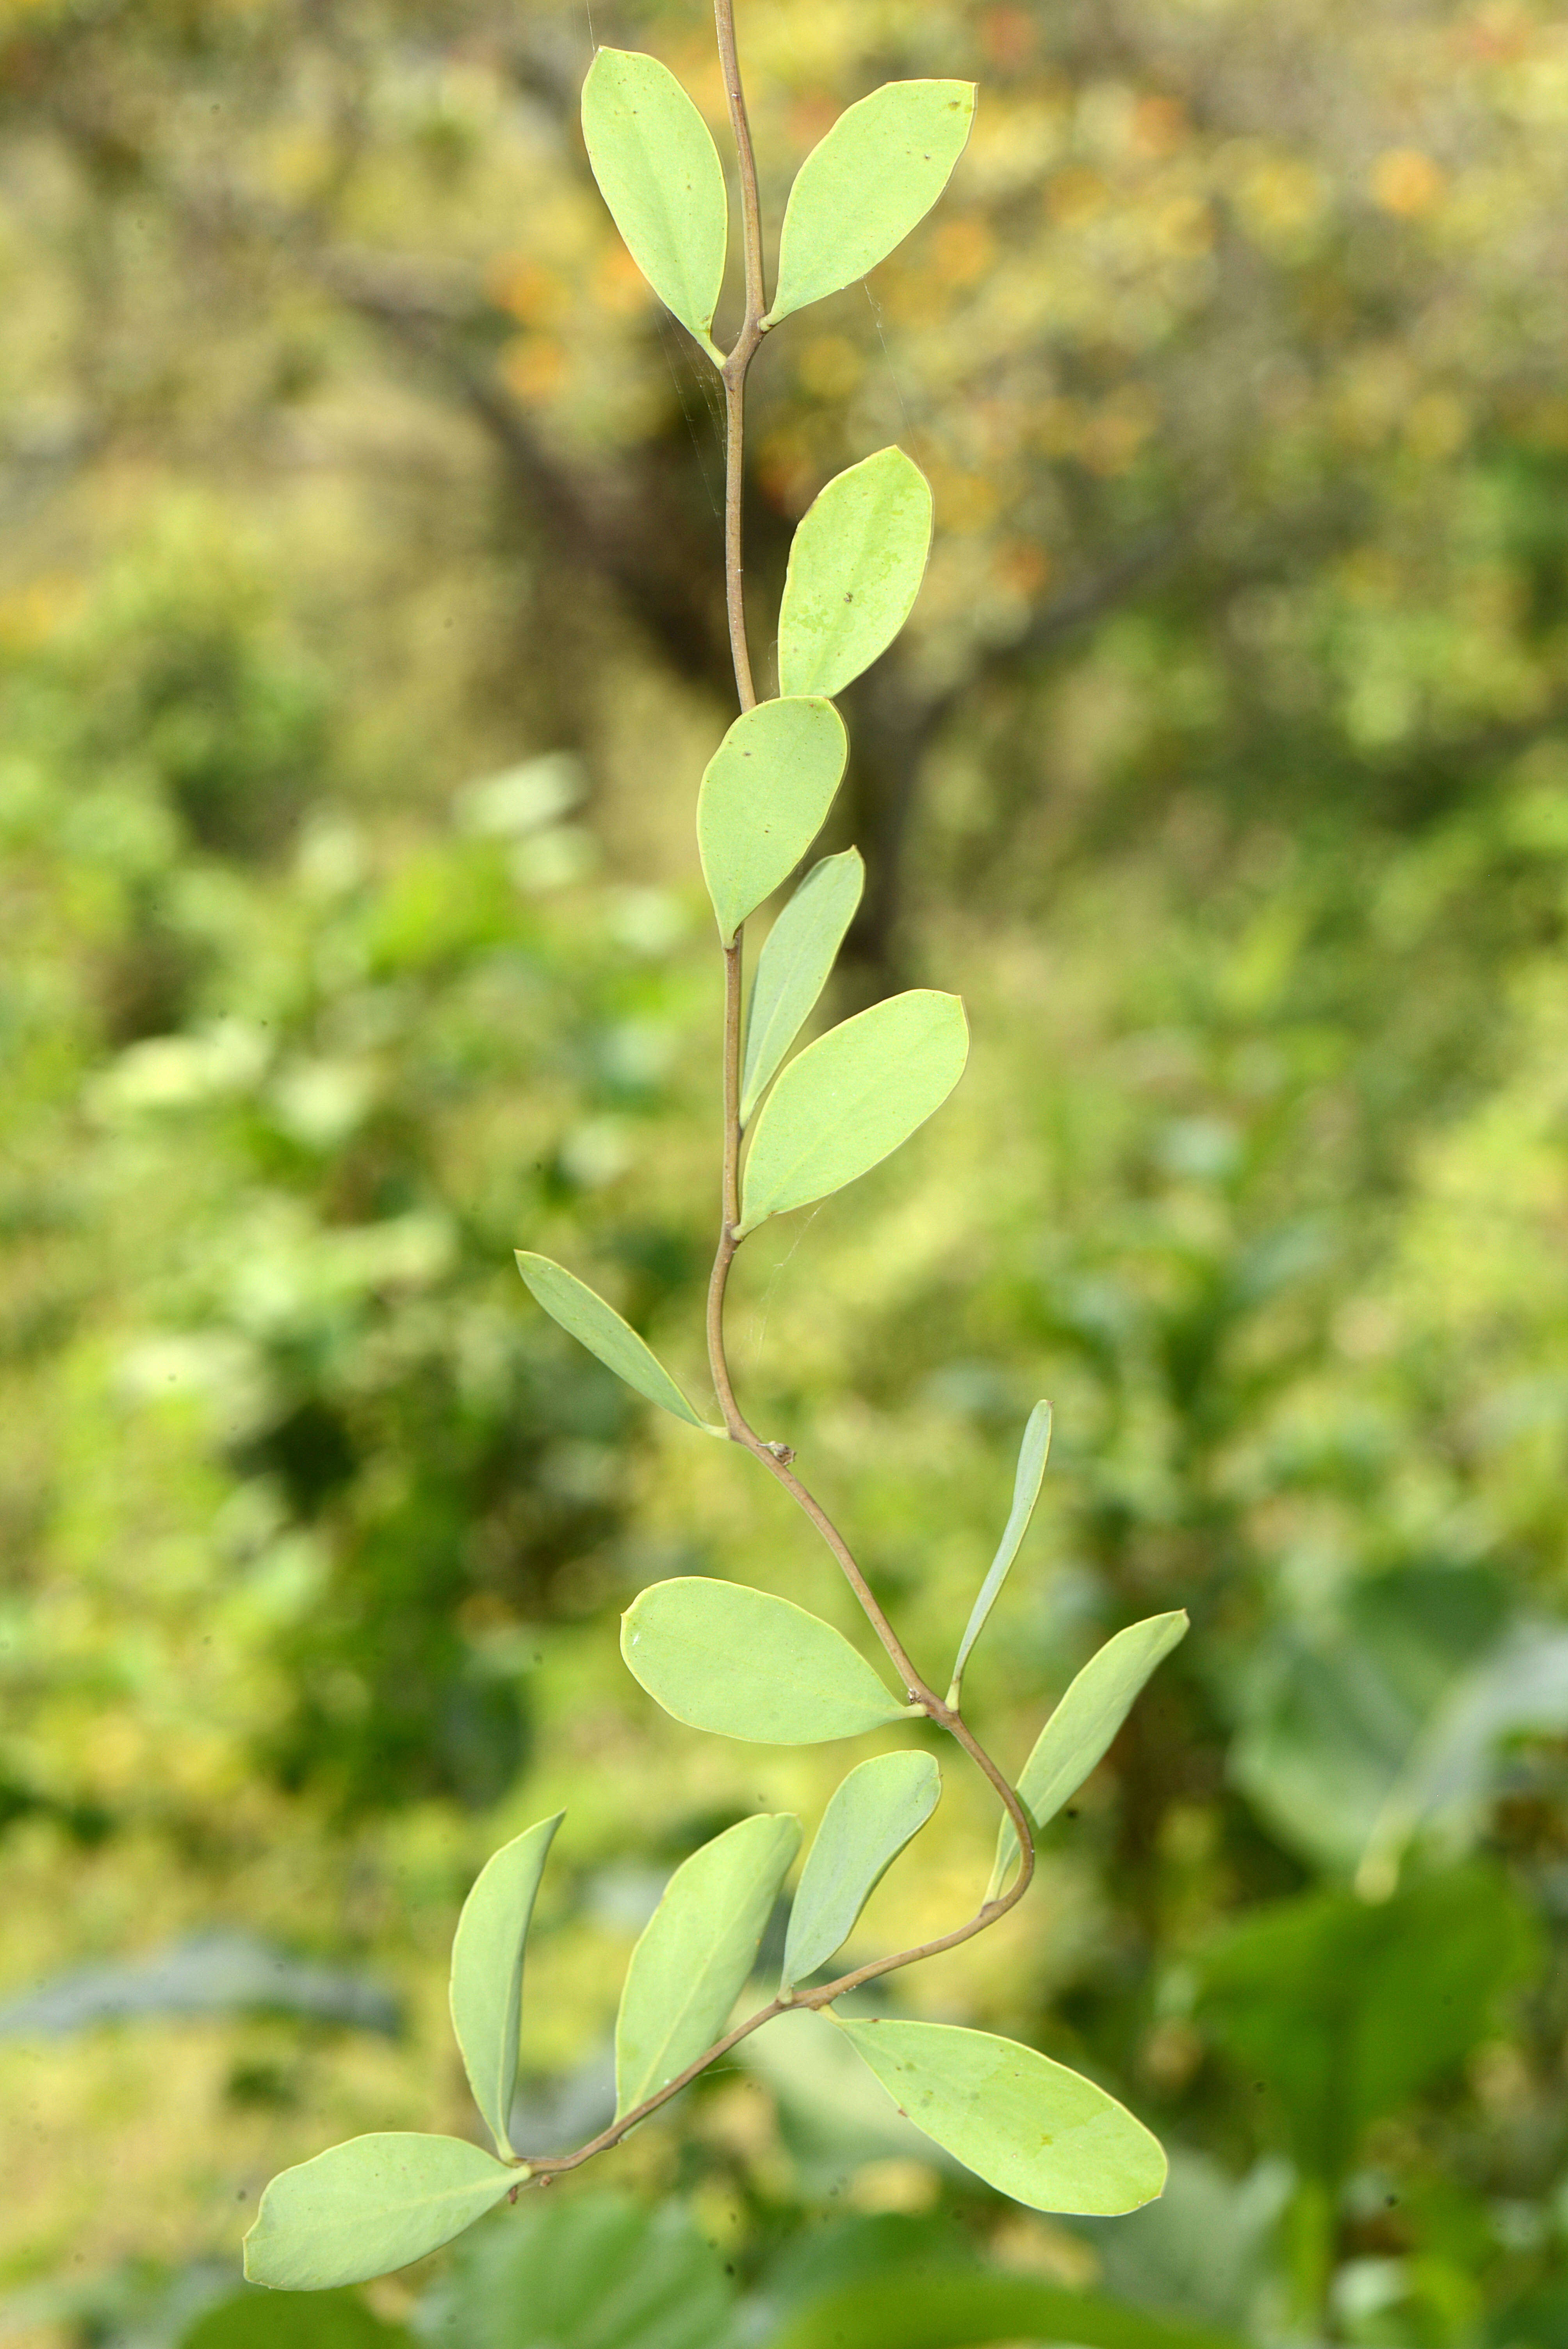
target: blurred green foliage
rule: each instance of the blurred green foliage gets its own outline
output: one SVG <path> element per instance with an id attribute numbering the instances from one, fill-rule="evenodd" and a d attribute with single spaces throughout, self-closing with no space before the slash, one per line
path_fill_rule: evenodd
<path id="1" fill-rule="evenodd" d="M 962 74 L 984 86 L 949 209 L 807 335 L 764 356 L 750 523 L 760 642 L 792 521 L 831 471 L 892 438 L 938 493 L 933 574 L 906 645 L 858 688 L 840 844 L 868 855 L 868 895 L 840 1009 L 934 973 L 963 987 L 977 1042 L 963 1088 L 900 1160 L 742 1268 L 738 1373 L 768 1431 L 801 1447 L 921 1653 L 965 1610 L 991 1556 L 1024 1415 L 1057 1407 L 1042 1508 L 968 1690 L 992 1744 L 1021 1764 L 1052 1698 L 1123 1621 L 1184 1604 L 1195 1628 L 1052 1831 L 1026 1909 L 973 1949 L 900 1984 L 913 2011 L 1016 2033 L 1105 2079 L 1172 2144 L 1165 2200 L 1117 2225 L 1067 2228 L 1006 2212 L 794 2053 L 707 2083 L 541 2214 L 502 2212 L 472 2256 L 524 2277 L 541 2228 L 662 2230 L 647 2258 L 593 2253 L 755 2340 L 1326 2336 L 1418 2349 L 1560 2349 L 1568 2337 L 1568 301 L 1555 225 L 1563 209 L 1568 46 L 1544 7 L 748 0 L 742 36 L 773 220 L 795 158 L 841 105 L 889 74 Z M 616 1657 L 614 1612 L 657 1574 L 713 1570 L 840 1603 L 803 1531 L 720 1450 L 650 1424 L 527 1304 L 510 1261 L 520 1243 L 594 1278 L 696 1391 L 717 1011 L 689 823 L 725 699 L 711 413 L 603 221 L 571 124 L 589 28 L 581 9 L 352 0 L 12 0 L 0 9 L 0 1983 L 19 2002 L 54 1977 L 176 1946 L 163 1988 L 69 2030 L 1 2019 L 0 2273 L 19 2339 L 168 2344 L 233 2290 L 236 2242 L 263 2180 L 356 2127 L 463 2126 L 460 2080 L 446 2089 L 443 1962 L 457 1907 L 484 1854 L 563 1802 L 562 1862 L 530 1956 L 529 2127 L 542 2144 L 591 2126 L 629 1940 L 664 1873 L 707 1836 L 757 1807 L 820 1808 L 844 1757 L 768 1754 L 668 1733 Z M 867 1942 L 943 1930 L 983 1882 L 991 1819 L 951 1772 L 921 1877 L 876 1897 Z M 717 119 L 701 10 L 629 1 L 601 36 L 665 56 Z M 402 2040 L 304 2010 L 298 1961 L 394 1993 Z M 385 2288 L 373 2311 L 440 2335 L 465 2273 Z M 269 1997 L 257 1959 L 192 1986 L 202 1935 L 285 1960 Z"/>

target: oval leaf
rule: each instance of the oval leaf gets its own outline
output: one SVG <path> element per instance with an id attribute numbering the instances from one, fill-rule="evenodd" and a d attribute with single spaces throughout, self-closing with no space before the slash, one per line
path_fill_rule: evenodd
<path id="1" fill-rule="evenodd" d="M 584 82 L 582 105 L 583 136 L 593 174 L 622 237 L 652 289 L 716 362 L 722 363 L 710 340 L 711 323 L 723 282 L 727 237 L 727 201 L 722 167 L 707 126 L 682 86 L 658 60 L 646 54 L 601 48 Z"/>
<path id="2" fill-rule="evenodd" d="M 744 1127 L 820 995 L 861 895 L 865 871 L 858 852 L 852 848 L 820 861 L 805 877 L 774 923 L 758 957 L 747 1028 L 739 1117 Z"/>
<path id="3" fill-rule="evenodd" d="M 842 721 L 831 703 L 818 697 L 766 700 L 735 720 L 705 772 L 698 800 L 696 823 L 700 861 L 726 947 L 740 924 L 788 877 L 821 828 L 844 771 L 849 744 Z"/>
<path id="4" fill-rule="evenodd" d="M 1036 1405 L 1026 1424 L 1016 1467 L 1012 1507 L 996 1551 L 974 1605 L 955 1660 L 948 1702 L 955 1706 L 959 1702 L 963 1674 L 969 1655 L 1001 1590 L 1028 1526 L 1041 1489 L 1049 1448 L 1052 1417 L 1050 1402 L 1042 1401 Z"/>
<path id="5" fill-rule="evenodd" d="M 907 2117 L 977 2176 L 1022 2204 L 1046 2212 L 1117 2216 L 1140 2207 L 1162 2191 L 1167 2166 L 1162 2149 L 1149 2130 L 1105 2091 L 1078 2074 L 1016 2043 L 957 2026 L 882 2018 L 843 2019 L 833 2018 Z"/>
<path id="6" fill-rule="evenodd" d="M 769 1216 L 826 1196 L 868 1171 L 908 1138 L 946 1099 L 964 1071 L 969 1044 L 960 999 L 933 990 L 912 990 L 874 1005 L 814 1041 L 783 1071 L 757 1122 L 743 1174 L 739 1235 L 744 1236 Z"/>
<path id="7" fill-rule="evenodd" d="M 923 474 L 900 449 L 889 446 L 828 481 L 802 518 L 792 541 L 779 616 L 779 664 L 780 692 L 787 696 L 832 696 L 872 664 L 903 627 L 918 594 L 930 551 L 934 498 Z"/>
<path id="8" fill-rule="evenodd" d="M 474 2097 L 502 2156 L 512 2154 L 508 2127 L 517 2075 L 524 1947 L 546 1856 L 564 1814 L 559 1813 L 527 1830 L 491 1857 L 477 1878 L 460 1915 L 452 1949 L 449 1999 L 454 2028 Z"/>
<path id="9" fill-rule="evenodd" d="M 790 191 L 781 233 L 778 282 L 769 325 L 861 277 L 895 249 L 939 198 L 969 139 L 975 106 L 975 86 L 956 80 L 910 80 L 886 84 L 847 109 L 802 163 Z"/>
<path id="10" fill-rule="evenodd" d="M 830 1800 L 809 1855 L 791 1910 L 780 1984 L 788 1990 L 825 1963 L 848 1938 L 867 1899 L 891 1864 L 933 1813 L 941 1794 L 940 1770 L 933 1755 L 918 1752 L 896 1752 L 870 1759 L 848 1774 Z"/>
<path id="11" fill-rule="evenodd" d="M 753 1743 L 807 1744 L 852 1736 L 906 1717 L 906 1705 L 888 1691 L 874 1671 L 833 1627 L 779 1597 L 717 1579 L 687 1576 L 654 1584 L 641 1593 L 622 1619 L 621 1651 L 634 1678 L 673 1718 L 697 1729 Z"/>
<path id="12" fill-rule="evenodd" d="M 676 1871 L 632 1955 L 616 2027 L 617 2118 L 633 2109 L 675 2078 L 724 2034 L 733 2007 L 754 1965 L 760 1938 L 800 1839 L 799 1822 L 790 1815 L 766 1815 L 745 1819 L 700 1848 Z"/>
<path id="13" fill-rule="evenodd" d="M 1190 1622 L 1184 1610 L 1175 1610 L 1127 1627 L 1099 1651 L 1076 1677 L 1046 1723 L 1016 1785 L 1016 1790 L 1037 1829 L 1045 1826 L 1100 1761 L 1155 1667 L 1184 1636 Z M 995 1896 L 1019 1848 L 1011 1819 L 1003 1818 L 988 1897 Z"/>
<path id="14" fill-rule="evenodd" d="M 570 1271 L 542 1255 L 518 1249 L 515 1253 L 521 1276 L 535 1299 L 555 1321 L 633 1388 L 689 1424 L 711 1434 L 724 1432 L 703 1420 L 645 1343 L 614 1309 Z"/>
<path id="15" fill-rule="evenodd" d="M 277 2176 L 265 2189 L 256 2220 L 244 2240 L 244 2271 L 249 2281 L 284 2290 L 319 2290 L 370 2280 L 409 2264 L 455 2237 L 523 2180 L 526 2170 L 503 2164 L 469 2142 L 441 2136 L 384 2132 L 354 2138 Z"/>

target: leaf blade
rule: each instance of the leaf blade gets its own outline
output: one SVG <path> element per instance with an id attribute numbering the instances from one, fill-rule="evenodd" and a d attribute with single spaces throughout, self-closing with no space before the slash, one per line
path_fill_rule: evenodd
<path id="1" fill-rule="evenodd" d="M 771 1216 L 830 1195 L 864 1173 L 901 1145 L 945 1100 L 962 1075 L 967 1056 L 967 1030 L 961 1001 L 954 996 L 921 989 L 884 999 L 820 1037 L 784 1069 L 757 1121 L 743 1174 L 739 1237 Z"/>
<path id="2" fill-rule="evenodd" d="M 634 1678 L 666 1713 L 687 1726 L 750 1743 L 817 1744 L 859 1734 L 905 1717 L 905 1708 L 856 1650 L 832 1626 L 773 1594 L 708 1578 L 683 1576 L 648 1586 L 622 1617 L 621 1652 Z"/>
<path id="3" fill-rule="evenodd" d="M 957 1703 L 967 1659 L 1003 1588 L 1037 1504 L 1048 1454 L 1052 1423 L 1051 1403 L 1041 1400 L 1032 1410 L 1020 1446 L 1011 1509 L 996 1550 L 976 1598 L 957 1651 L 948 1702 Z"/>
<path id="4" fill-rule="evenodd" d="M 503 2158 L 512 2155 L 508 2126 L 517 2076 L 524 1949 L 533 1908 L 549 1848 L 565 1814 L 558 1813 L 526 1830 L 490 1857 L 476 1878 L 461 1911 L 453 1943 L 449 1996 L 454 2030 L 475 2100 Z"/>
<path id="5" fill-rule="evenodd" d="M 722 363 L 711 342 L 711 325 L 722 285 L 727 243 L 727 201 L 723 171 L 711 134 L 690 97 L 665 67 L 645 53 L 600 48 L 584 82 L 581 105 L 583 136 L 594 178 L 633 259 L 658 297 L 716 362 Z"/>
<path id="6" fill-rule="evenodd" d="M 833 1794 L 810 1849 L 789 1916 L 780 1986 L 788 1991 L 830 1958 L 849 1937 L 864 1905 L 890 1865 L 930 1817 L 941 1795 L 941 1774 L 933 1755 L 906 1750 L 873 1757 L 852 1770 Z"/>
<path id="7" fill-rule="evenodd" d="M 833 704 L 816 696 L 762 701 L 736 719 L 703 775 L 696 816 L 699 855 L 724 945 L 728 947 L 738 926 L 789 876 L 821 828 L 842 778 L 848 753 L 848 737 Z"/>
<path id="8" fill-rule="evenodd" d="M 883 2018 L 832 2018 L 907 2116 L 975 2174 L 1027 2208 L 1077 2215 L 1119 2216 L 1155 2198 L 1165 2184 L 1166 2161 L 1157 2140 L 1134 2116 L 1094 2083 L 1020 2044 L 956 2026 Z"/>
<path id="9" fill-rule="evenodd" d="M 245 2274 L 250 2281 L 283 2290 L 320 2290 L 369 2280 L 409 2264 L 455 2237 L 517 2186 L 524 2174 L 462 2139 L 407 2133 L 379 2133 L 351 2139 L 276 2176 L 263 2192 L 258 2214 L 244 2240 Z"/>
<path id="10" fill-rule="evenodd" d="M 1017 1781 L 1016 1790 L 1037 1830 L 1044 1826 L 1099 1764 L 1154 1669 L 1185 1635 L 1190 1621 L 1184 1610 L 1174 1610 L 1125 1628 L 1102 1647 L 1076 1677 L 1048 1719 Z M 999 1889 L 1019 1848 L 1011 1819 L 1002 1820 L 988 1898 Z"/>
<path id="11" fill-rule="evenodd" d="M 604 1299 L 564 1268 L 534 1251 L 514 1250 L 521 1276 L 536 1300 L 555 1321 L 626 1383 L 672 1414 L 705 1433 L 721 1433 L 701 1417 L 645 1342 Z"/>
<path id="12" fill-rule="evenodd" d="M 672 2080 L 723 2034 L 732 2007 L 752 1969 L 760 1938 L 800 1837 L 799 1823 L 789 1814 L 746 1818 L 698 1849 L 676 1871 L 652 1920 L 636 1943 L 628 1970 L 616 2026 L 617 2118 Z"/>
<path id="13" fill-rule="evenodd" d="M 852 848 L 819 861 L 805 876 L 772 926 L 758 957 L 748 1020 L 740 1101 L 740 1121 L 744 1128 L 820 997 L 862 894 L 865 870 L 858 851 Z"/>
<path id="14" fill-rule="evenodd" d="M 1083 2294 L 1028 2275 L 951 2263 L 919 2267 L 902 2263 L 831 2289 L 790 2315 L 768 2349 L 981 2349 L 998 2341 L 1079 2344 L 1086 2349 L 1245 2349 L 1240 2337 L 1099 2294 Z"/>
<path id="15" fill-rule="evenodd" d="M 877 658 L 901 630 L 918 595 L 929 554 L 934 516 L 933 494 L 924 476 L 902 450 L 890 445 L 830 480 L 802 517 L 792 540 L 779 615 L 778 656 L 780 694 L 793 697 L 834 696 Z"/>
<path id="16" fill-rule="evenodd" d="M 769 325 L 863 276 L 899 244 L 939 199 L 969 140 L 976 100 L 975 85 L 957 81 L 913 80 L 888 83 L 848 109 L 803 161 L 791 190 L 781 232 L 778 281 Z"/>

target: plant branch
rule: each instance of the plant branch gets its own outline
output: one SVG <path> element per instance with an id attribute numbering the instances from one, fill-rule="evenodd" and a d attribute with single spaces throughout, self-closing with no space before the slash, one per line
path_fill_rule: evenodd
<path id="1" fill-rule="evenodd" d="M 743 713 L 756 703 L 744 606 L 743 522 L 745 387 L 750 363 L 761 343 L 766 299 L 763 275 L 759 200 L 754 154 L 737 54 L 733 0 L 715 0 L 715 19 L 724 85 L 739 170 L 746 308 L 738 337 L 720 371 L 726 400 L 726 486 L 725 547 L 726 599 L 736 684 Z"/>
<path id="2" fill-rule="evenodd" d="M 1010 1890 L 985 1902 L 965 1925 L 914 1947 L 868 1962 L 818 1988 L 778 1996 L 709 2047 L 666 2084 L 575 2152 L 520 2162 L 520 2179 L 546 2181 L 604 2152 L 761 2025 L 795 2006 L 819 2010 L 872 1980 L 960 1945 L 998 1920 L 1025 1896 L 1035 1868 L 1034 1827 L 1017 1794 L 954 1706 L 931 1690 L 913 1663 L 842 1536 L 818 1500 L 793 1471 L 790 1447 L 763 1440 L 749 1424 L 735 1396 L 727 1357 L 724 1316 L 729 1274 L 738 1245 L 741 1131 L 739 1106 L 743 1027 L 743 931 L 724 949 L 723 1129 L 720 1231 L 707 1294 L 707 1335 L 711 1375 L 728 1436 L 756 1456 L 801 1508 L 833 1554 L 898 1674 L 910 1702 L 954 1737 L 994 1787 L 1016 1832 L 1022 1862 Z M 746 303 L 740 331 L 720 371 L 726 397 L 726 600 L 737 693 L 743 712 L 756 706 L 744 606 L 742 504 L 746 379 L 764 332 L 765 295 L 757 175 L 736 47 L 733 0 L 714 0 L 721 68 L 739 164 Z"/>
<path id="3" fill-rule="evenodd" d="M 734 0 L 715 0 L 715 19 L 721 69 L 731 128 L 736 146 L 741 193 L 743 253 L 747 320 L 759 330 L 766 305 L 763 274 L 760 206 L 755 158 L 738 57 L 734 18 Z"/>
<path id="4" fill-rule="evenodd" d="M 842 1535 L 812 1493 L 792 1471 L 793 1452 L 786 1445 L 767 1442 L 751 1427 L 737 1401 L 727 1360 L 724 1312 L 729 1274 L 738 1245 L 740 1128 L 739 1100 L 742 1040 L 742 932 L 725 952 L 723 1175 L 720 1233 L 707 1295 L 707 1334 L 711 1374 L 728 1435 L 754 1454 L 803 1510 L 836 1559 L 899 1677 L 910 1702 L 954 1736 L 993 1785 L 1014 1824 L 1024 1859 L 1013 1899 L 1026 1889 L 1034 1868 L 1033 1831 L 1022 1805 L 1005 1775 L 975 1737 L 958 1711 L 929 1688 L 903 1647 Z M 734 0 L 714 0 L 721 66 L 740 171 L 746 310 L 738 338 L 722 369 L 727 400 L 726 502 L 726 583 L 737 688 L 743 710 L 755 705 L 744 611 L 741 510 L 744 461 L 744 400 L 747 372 L 762 337 L 765 297 L 757 175 L 735 39 Z"/>
<path id="5" fill-rule="evenodd" d="M 669 2082 L 573 2153 L 562 2156 L 523 2157 L 519 2165 L 521 2178 L 543 2181 L 574 2168 L 611 2147 L 747 2037 L 781 2013 L 800 2009 L 819 2011 L 874 1979 L 961 1945 L 992 1925 L 1016 1905 L 1026 1889 L 1032 1864 L 1032 1848 L 1026 1844 L 1028 1861 L 1008 1893 L 988 1901 L 964 1925 L 913 1948 L 865 1963 L 819 1987 L 774 1998 L 697 2056 Z"/>

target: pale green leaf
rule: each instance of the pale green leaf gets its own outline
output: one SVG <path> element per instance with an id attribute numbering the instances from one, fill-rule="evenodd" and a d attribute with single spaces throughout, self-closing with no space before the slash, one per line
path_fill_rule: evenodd
<path id="1" fill-rule="evenodd" d="M 773 925 L 758 957 L 747 1028 L 740 1103 L 741 1123 L 746 1124 L 822 991 L 863 890 L 864 868 L 858 852 L 852 848 L 820 861 L 806 875 Z"/>
<path id="2" fill-rule="evenodd" d="M 1000 1593 L 1032 1517 L 1042 1485 L 1050 1441 L 1052 1416 L 1050 1402 L 1042 1401 L 1036 1405 L 1027 1422 L 1017 1462 L 1012 1506 L 996 1551 L 977 1596 L 957 1652 L 948 1702 L 956 1705 L 960 1697 L 963 1674 L 971 1651 Z"/>
<path id="3" fill-rule="evenodd" d="M 781 233 L 778 282 L 769 324 L 861 278 L 891 253 L 936 202 L 968 140 L 975 107 L 975 85 L 949 80 L 911 80 L 887 83 L 846 110 L 805 160 L 791 188 Z"/>
<path id="4" fill-rule="evenodd" d="M 727 236 L 727 202 L 723 170 L 711 135 L 690 97 L 665 67 L 646 54 L 601 48 L 584 83 L 582 105 L 583 136 L 594 177 L 630 254 L 656 295 L 715 360 L 722 363 L 710 340 L 712 319 L 723 282 Z"/>
<path id="5" fill-rule="evenodd" d="M 789 876 L 821 828 L 844 771 L 849 744 L 842 721 L 830 702 L 817 697 L 765 700 L 736 719 L 705 771 L 698 800 L 696 823 L 700 859 L 724 945 L 729 946 L 739 925 Z"/>
<path id="6" fill-rule="evenodd" d="M 1096 1653 L 1076 1677 L 1046 1723 L 1017 1782 L 1016 1791 L 1037 1829 L 1044 1826 L 1084 1782 L 1106 1753 L 1135 1700 L 1159 1663 L 1184 1636 L 1190 1622 L 1184 1610 L 1174 1610 L 1125 1628 Z M 1019 1847 L 1011 1819 L 1003 1818 L 988 1898 L 999 1891 Z"/>
<path id="7" fill-rule="evenodd" d="M 744 1235 L 770 1216 L 828 1195 L 862 1174 L 903 1143 L 944 1101 L 964 1072 L 969 1040 L 962 1004 L 954 995 L 914 989 L 879 1002 L 816 1040 L 784 1070 L 757 1120 L 743 1174 L 739 1234 Z"/>
<path id="8" fill-rule="evenodd" d="M 680 1577 L 651 1585 L 641 1593 L 622 1618 L 621 1650 L 633 1676 L 672 1717 L 694 1728 L 748 1742 L 804 1744 L 856 1735 L 904 1717 L 907 1710 L 844 1637 L 826 1622 L 776 1595 L 709 1578 Z"/>
<path id="9" fill-rule="evenodd" d="M 800 1838 L 799 1821 L 790 1815 L 762 1815 L 743 1820 L 697 1850 L 675 1872 L 630 1961 L 616 2027 L 617 2117 L 631 2110 L 666 2085 L 725 2033 L 732 2008 L 754 1965 L 760 1938 Z"/>
<path id="10" fill-rule="evenodd" d="M 266 2188 L 254 2222 L 244 2241 L 244 2272 L 251 2282 L 285 2290 L 320 2290 L 369 2280 L 410 2264 L 455 2237 L 518 2185 L 525 2174 L 464 2140 L 440 2136 L 386 2132 L 354 2138 L 279 2175 Z"/>
<path id="11" fill-rule="evenodd" d="M 918 595 L 929 553 L 934 520 L 931 487 L 913 461 L 897 447 L 887 447 L 829 481 L 804 515 L 792 540 L 779 616 L 778 659 L 781 694 L 791 696 L 834 695 L 873 662 L 901 630 Z"/>
<path id="12" fill-rule="evenodd" d="M 568 1270 L 542 1255 L 519 1249 L 515 1253 L 521 1275 L 531 1294 L 552 1318 L 617 1375 L 648 1399 L 704 1433 L 723 1433 L 722 1430 L 703 1420 L 640 1336 L 605 1301 Z"/>
<path id="13" fill-rule="evenodd" d="M 474 2097 L 502 2156 L 513 2152 L 507 2130 L 517 2075 L 524 1947 L 545 1859 L 563 1814 L 559 1813 L 531 1827 L 490 1857 L 477 1878 L 460 1915 L 452 1950 L 449 1998 L 453 2024 Z"/>
<path id="14" fill-rule="evenodd" d="M 905 2116 L 970 2170 L 1015 2200 L 1045 2212 L 1102 2216 L 1118 2215 L 1142 2206 L 1162 2191 L 1168 2165 L 1159 2143 L 1145 2127 L 1096 2084 L 1017 2043 L 957 2026 L 887 2018 L 834 2018 Z"/>
<path id="15" fill-rule="evenodd" d="M 825 1963 L 846 1941 L 867 1899 L 892 1861 L 931 1816 L 941 1795 L 941 1775 L 934 1756 L 906 1750 L 876 1756 L 856 1766 L 840 1785 L 827 1808 L 807 1859 L 791 1909 L 780 1983 L 787 1991 Z"/>

